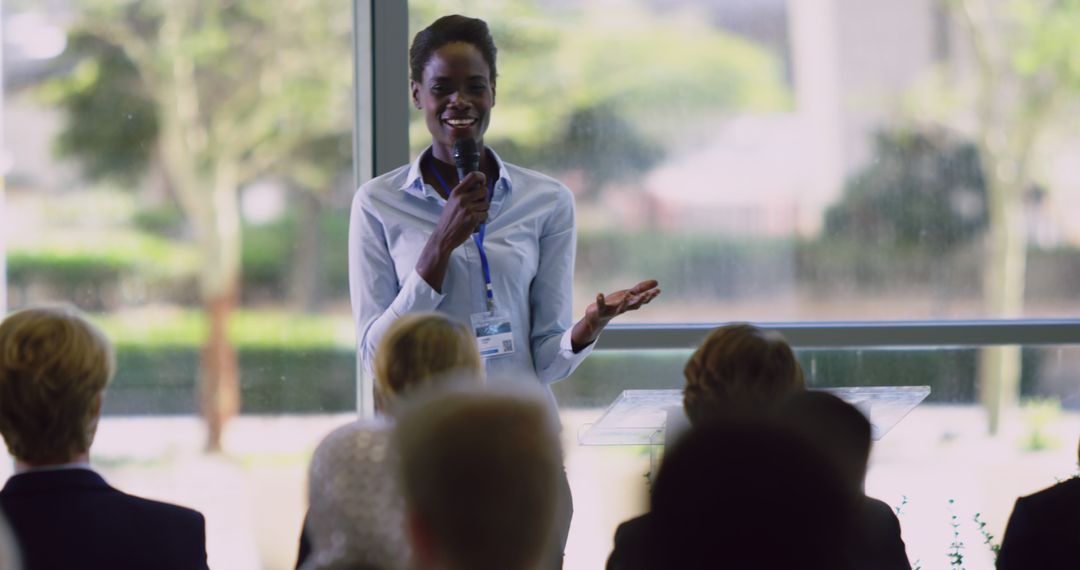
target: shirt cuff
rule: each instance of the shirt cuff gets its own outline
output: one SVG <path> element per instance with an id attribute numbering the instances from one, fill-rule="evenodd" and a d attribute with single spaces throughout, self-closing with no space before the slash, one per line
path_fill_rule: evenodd
<path id="1" fill-rule="evenodd" d="M 434 311 L 445 297 L 445 295 L 434 290 L 414 269 L 406 278 L 397 296 L 391 304 L 390 309 L 397 317 L 411 312 Z"/>
<path id="2" fill-rule="evenodd" d="M 571 365 L 571 371 L 592 352 L 597 343 L 599 337 L 579 352 L 574 354 L 572 339 L 573 326 L 564 332 L 560 340 L 560 356 Z"/>

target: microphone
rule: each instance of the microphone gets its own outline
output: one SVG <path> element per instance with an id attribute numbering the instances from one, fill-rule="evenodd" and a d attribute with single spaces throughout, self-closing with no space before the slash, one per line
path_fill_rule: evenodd
<path id="1" fill-rule="evenodd" d="M 471 138 L 463 138 L 455 141 L 453 149 L 453 156 L 459 177 L 459 181 L 464 179 L 468 173 L 479 170 L 480 158 L 479 150 L 475 140 Z"/>
<path id="2" fill-rule="evenodd" d="M 471 138 L 463 138 L 455 141 L 453 149 L 453 156 L 459 178 L 459 183 L 471 172 L 479 170 L 480 160 L 480 154 L 475 140 Z M 473 230 L 477 234 L 480 230 L 479 226 Z"/>

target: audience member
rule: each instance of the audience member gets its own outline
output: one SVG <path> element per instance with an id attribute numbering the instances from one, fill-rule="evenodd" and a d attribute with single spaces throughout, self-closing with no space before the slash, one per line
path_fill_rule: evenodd
<path id="1" fill-rule="evenodd" d="M 790 395 L 806 390 L 803 372 L 793 352 L 781 335 L 743 322 L 720 327 L 713 331 L 691 357 L 684 368 L 685 383 L 683 400 L 685 415 L 669 412 L 666 442 L 671 445 L 690 428 L 686 423 L 697 426 L 734 417 L 763 418 Z M 620 524 L 616 531 L 613 550 L 607 564 L 608 570 L 619 570 L 632 567 L 630 561 L 642 559 L 641 547 L 645 542 L 648 515 L 643 515 Z"/>
<path id="2" fill-rule="evenodd" d="M 841 570 L 849 568 L 843 549 L 853 513 L 851 499 L 835 466 L 814 446 L 792 429 L 762 421 L 742 420 L 696 427 L 667 453 L 653 489 L 641 559 L 625 560 L 626 568 L 709 570 Z"/>
<path id="3" fill-rule="evenodd" d="M 23 562 L 28 570 L 61 568 L 158 569 L 206 569 L 205 522 L 202 515 L 194 510 L 127 495 L 109 486 L 90 466 L 89 453 L 103 405 L 104 390 L 114 371 L 114 355 L 106 336 L 71 309 L 62 308 L 36 308 L 13 313 L 0 324 L 0 430 L 16 463 L 16 472 L 0 492 L 0 505 L 21 547 Z"/>
<path id="4" fill-rule="evenodd" d="M 1060 570 L 1080 568 L 1080 477 L 1073 477 L 1041 491 L 1017 500 L 1007 525 L 996 566 L 997 570 Z"/>
<path id="5" fill-rule="evenodd" d="M 445 394 L 417 405 L 401 418 L 395 435 L 400 455 L 400 473 L 406 504 L 408 534 L 419 570 L 531 570 L 538 567 L 547 553 L 556 510 L 557 480 L 561 475 L 562 461 L 555 423 L 543 399 L 510 394 L 456 392 Z"/>
<path id="6" fill-rule="evenodd" d="M 0 570 L 20 570 L 22 566 L 20 559 L 19 548 L 4 517 L 0 516 Z"/>
<path id="7" fill-rule="evenodd" d="M 806 389 L 802 369 L 789 345 L 779 333 L 763 330 L 750 324 L 740 323 L 721 327 L 713 331 L 691 357 L 685 367 L 684 410 L 691 423 L 697 425 L 712 419 L 724 419 L 733 416 L 760 417 L 791 395 Z"/>
<path id="8" fill-rule="evenodd" d="M 853 568 L 860 570 L 910 570 L 898 518 L 887 504 L 864 494 L 864 482 L 872 443 L 870 422 L 858 409 L 830 393 L 809 391 L 794 395 L 779 410 L 781 421 L 805 436 L 825 454 L 838 468 L 857 507 L 855 514 L 856 521 L 847 551 Z"/>
<path id="9" fill-rule="evenodd" d="M 483 370 L 475 339 L 467 326 L 439 313 L 416 313 L 403 316 L 393 323 L 382 339 L 375 358 L 376 405 L 385 415 L 374 421 L 357 421 L 337 429 L 322 441 L 313 455 L 309 476 L 309 513 L 305 520 L 297 566 L 305 568 L 376 568 L 391 570 L 410 567 L 410 550 L 404 535 L 404 506 L 392 464 L 395 457 L 390 446 L 392 422 L 404 399 L 433 385 L 458 381 L 475 385 L 481 382 Z"/>

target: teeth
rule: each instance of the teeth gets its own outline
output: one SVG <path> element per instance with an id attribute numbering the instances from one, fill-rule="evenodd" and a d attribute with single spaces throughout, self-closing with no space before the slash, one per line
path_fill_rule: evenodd
<path id="1" fill-rule="evenodd" d="M 469 126 L 475 122 L 475 119 L 449 119 L 445 121 L 452 126 L 457 127 Z"/>

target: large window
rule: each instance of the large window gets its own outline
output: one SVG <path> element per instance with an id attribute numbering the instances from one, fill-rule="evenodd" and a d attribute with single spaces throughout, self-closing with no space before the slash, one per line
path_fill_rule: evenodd
<path id="1" fill-rule="evenodd" d="M 242 0 L 238 2 L 40 0 L 5 0 L 3 6 L 3 175 L 6 188 L 0 229 L 6 239 L 6 310 L 54 300 L 75 304 L 103 327 L 117 346 L 118 372 L 106 394 L 104 416 L 91 454 L 93 463 L 113 485 L 123 490 L 196 508 L 206 515 L 210 566 L 239 570 L 292 567 L 306 503 L 306 469 L 311 448 L 333 427 L 356 417 L 354 342 L 347 298 L 346 241 L 348 204 L 352 193 L 352 6 L 329 0 Z M 12 466 L 5 460 L 0 469 L 5 478 Z"/>
<path id="2" fill-rule="evenodd" d="M 1080 334 L 1072 274 L 1080 249 L 1072 218 L 1080 204 L 1080 179 L 1065 165 L 1079 140 L 1072 112 L 1080 101 L 1070 69 L 1080 24 L 1077 13 L 1036 2 L 902 2 L 883 0 L 848 2 L 633 0 L 574 2 L 415 0 L 409 3 L 410 35 L 446 12 L 476 15 L 490 22 L 499 50 L 498 97 L 486 141 L 506 159 L 556 176 L 572 189 L 577 200 L 579 237 L 575 295 L 577 313 L 597 294 L 649 276 L 660 279 L 665 294 L 605 333 L 596 352 L 572 378 L 554 386 L 567 428 L 568 465 L 577 503 L 567 562 L 582 568 L 601 567 L 616 523 L 643 510 L 651 453 L 642 448 L 577 446 L 577 435 L 624 389 L 679 388 L 688 352 L 715 323 L 741 319 L 773 324 L 791 337 L 815 386 L 929 385 L 932 395 L 877 444 L 866 491 L 899 508 L 910 557 L 925 569 L 945 567 L 955 537 L 969 567 L 989 567 L 992 555 L 974 514 L 998 543 L 1013 500 L 1075 472 L 1080 382 L 1070 366 Z M 421 119 L 412 116 L 409 145 L 413 157 L 429 140 Z"/>
<path id="3" fill-rule="evenodd" d="M 499 48 L 498 98 L 487 140 L 505 159 L 559 177 L 576 195 L 579 234 L 575 313 L 597 294 L 652 276 L 662 281 L 663 297 L 605 332 L 598 349 L 574 376 L 556 386 L 576 507 L 566 567 L 601 568 L 617 523 L 644 510 L 652 453 L 647 447 L 580 447 L 576 436 L 624 389 L 679 388 L 686 355 L 714 323 L 736 320 L 771 323 L 793 340 L 813 386 L 928 385 L 932 395 L 876 444 L 866 492 L 900 508 L 908 554 L 925 569 L 947 567 L 955 520 L 969 568 L 990 566 L 975 512 L 998 543 L 1014 499 L 1074 473 L 1080 420 L 1080 300 L 1075 289 L 1080 266 L 1080 174 L 1070 160 L 1080 147 L 1075 56 L 1080 18 L 1073 3 L 1006 0 L 991 3 L 929 0 L 706 0 L 353 0 L 240 0 L 235 2 L 6 0 L 0 20 L 3 60 L 0 222 L 4 310 L 55 300 L 76 304 L 104 327 L 118 346 L 119 371 L 109 391 L 92 460 L 112 483 L 127 491 L 191 506 L 206 513 L 211 568 L 291 568 L 305 504 L 307 460 L 319 438 L 371 403 L 356 377 L 345 258 L 348 206 L 356 182 L 402 164 L 428 143 L 422 120 L 408 105 L 406 49 L 413 33 L 444 13 L 464 13 L 488 20 Z"/>

